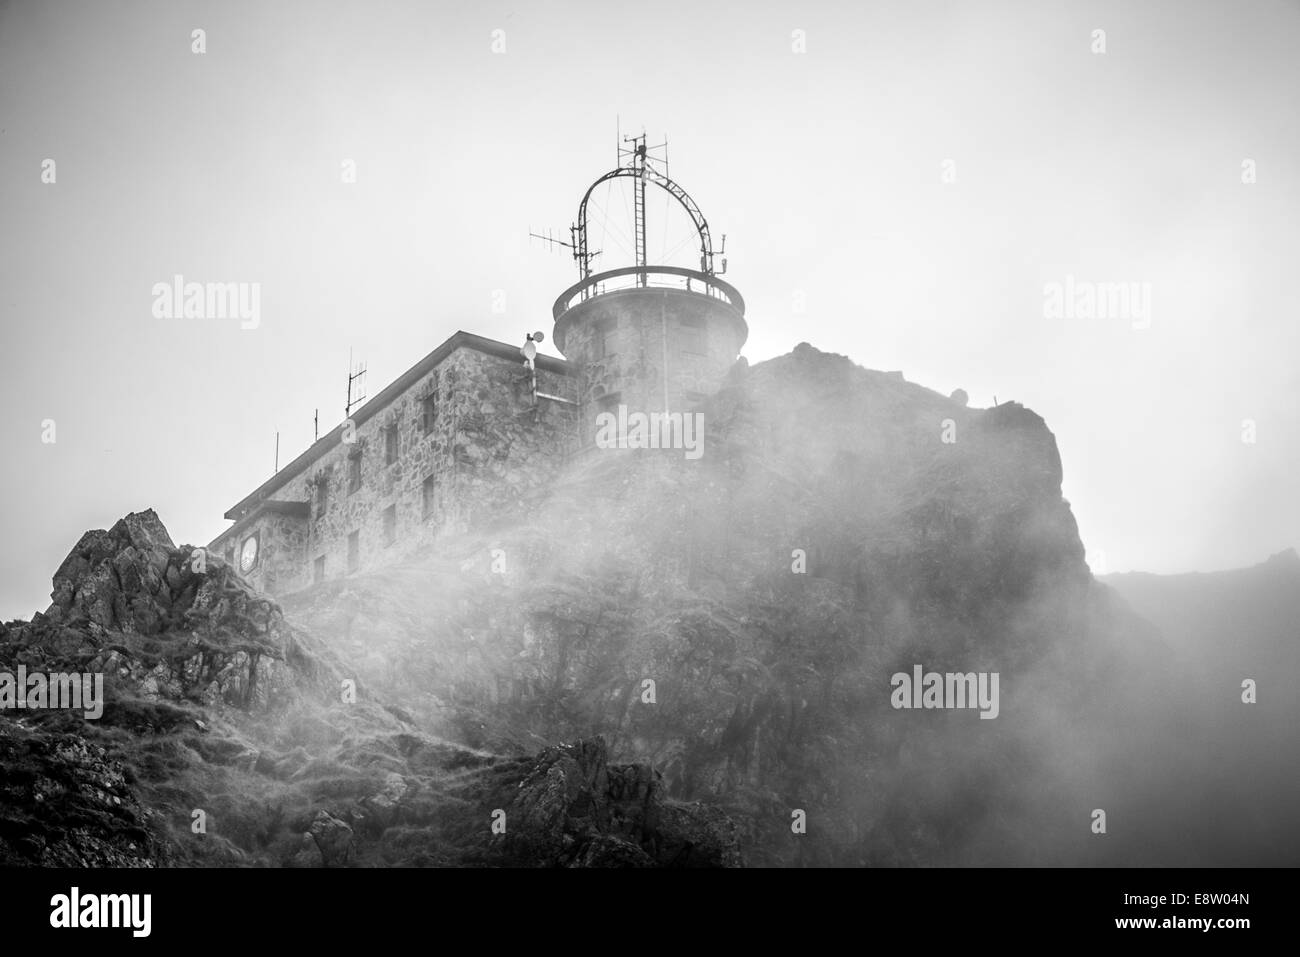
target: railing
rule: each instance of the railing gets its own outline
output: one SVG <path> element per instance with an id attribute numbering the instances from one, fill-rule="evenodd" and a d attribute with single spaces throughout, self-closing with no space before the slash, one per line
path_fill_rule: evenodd
<path id="1" fill-rule="evenodd" d="M 715 276 L 682 267 L 662 266 L 633 266 L 611 270 L 593 275 L 566 289 L 555 302 L 552 316 L 557 320 L 576 304 L 602 294 L 635 288 L 657 288 L 674 289 L 719 300 L 731 306 L 743 317 L 745 300 L 735 288 Z"/>

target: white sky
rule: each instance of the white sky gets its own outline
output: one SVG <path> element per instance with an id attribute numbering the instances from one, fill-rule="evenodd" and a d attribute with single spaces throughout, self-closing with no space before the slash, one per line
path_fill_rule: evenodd
<path id="1" fill-rule="evenodd" d="M 945 392 L 963 386 L 978 407 L 1015 398 L 1044 416 L 1060 444 L 1070 499 L 1092 560 L 1104 551 L 1107 569 L 1169 572 L 1249 565 L 1300 541 L 1296 306 L 1292 294 L 1300 205 L 1300 6 L 1281 3 L 807 3 L 22 3 L 0 3 L 0 378 L 4 546 L 0 547 L 0 618 L 25 617 L 47 605 L 50 575 L 83 531 L 154 506 L 178 542 L 204 543 L 227 525 L 221 513 L 271 474 L 277 429 L 283 465 L 311 442 L 313 409 L 320 407 L 322 434 L 341 419 L 349 348 L 368 363 L 371 395 L 459 328 L 511 342 L 538 328 L 551 334 L 550 303 L 576 277 L 571 259 L 527 242 L 528 227 L 567 228 L 585 186 L 614 165 L 614 122 L 670 141 L 672 170 L 727 241 L 728 277 L 747 297 L 751 363 L 785 353 L 801 340 Z M 1044 319 L 1043 284 L 1064 278 L 1151 283 L 1152 326 L 1137 331 L 1125 320 Z M 179 272 L 192 281 L 261 282 L 261 323 L 153 318 L 151 286 Z M 207 30 L 207 53 L 191 54 L 192 29 Z M 342 160 L 356 160 L 357 183 L 340 183 Z M 41 443 L 42 420 L 56 420 L 57 443 Z M 1089 52 L 1095 28 L 1106 30 L 1106 54 Z M 57 183 L 40 182 L 45 158 L 57 161 Z M 1256 161 L 1258 183 L 1240 182 L 1245 158 Z M 807 53 L 792 53 L 792 30 L 806 30 Z M 1240 441 L 1246 418 L 1256 421 L 1257 443 Z M 505 53 L 490 51 L 495 29 L 505 30 Z M 506 292 L 505 314 L 491 311 L 496 289 Z M 951 158 L 957 182 L 940 181 Z"/>

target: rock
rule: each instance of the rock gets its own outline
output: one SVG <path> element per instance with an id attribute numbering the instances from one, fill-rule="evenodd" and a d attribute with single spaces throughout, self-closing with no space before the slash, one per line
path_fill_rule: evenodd
<path id="1" fill-rule="evenodd" d="M 666 804 L 657 775 L 647 765 L 609 765 L 605 739 L 597 737 L 546 750 L 528 763 L 514 789 L 516 796 L 505 809 L 508 824 L 503 847 L 511 862 L 548 866 L 739 866 L 740 860 L 734 829 L 723 812 Z"/>
<path id="2" fill-rule="evenodd" d="M 397 823 L 400 815 L 402 798 L 407 794 L 409 787 L 402 775 L 395 772 L 388 772 L 385 776 L 383 785 L 379 793 L 363 799 L 362 803 L 368 813 L 367 817 L 370 827 L 381 831 Z"/>
<path id="3" fill-rule="evenodd" d="M 346 823 L 334 817 L 324 810 L 319 810 L 308 831 L 319 850 L 323 864 L 327 867 L 346 865 L 352 856 L 354 836 L 353 829 Z"/>
<path id="4" fill-rule="evenodd" d="M 637 845 L 610 835 L 596 835 L 581 848 L 569 863 L 568 867 L 629 868 L 653 868 L 657 866 L 655 860 Z"/>

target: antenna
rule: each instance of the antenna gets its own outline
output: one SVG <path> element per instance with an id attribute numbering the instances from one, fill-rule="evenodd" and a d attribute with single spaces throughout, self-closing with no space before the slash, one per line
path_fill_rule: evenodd
<path id="1" fill-rule="evenodd" d="M 277 430 L 276 434 L 275 445 L 275 462 L 274 473 L 278 473 L 278 465 L 279 443 L 280 434 Z"/>
<path id="2" fill-rule="evenodd" d="M 569 226 L 571 242 L 567 242 L 556 237 L 548 227 L 545 234 L 535 232 L 530 229 L 529 238 L 541 240 L 552 250 L 558 247 L 567 248 L 573 250 L 573 258 L 579 262 L 584 275 L 590 272 L 590 263 L 592 259 L 599 255 L 601 251 L 588 252 L 581 249 L 576 240 L 577 225 Z"/>
<path id="3" fill-rule="evenodd" d="M 319 409 L 317 408 L 314 412 L 314 442 L 319 440 Z"/>
<path id="4" fill-rule="evenodd" d="M 349 369 L 347 389 L 347 402 L 345 408 L 345 418 L 350 418 L 353 407 L 365 400 L 364 381 L 366 370 L 365 365 L 357 364 L 354 368 L 351 349 L 349 355 Z"/>
<path id="5" fill-rule="evenodd" d="M 715 251 L 709 225 L 698 205 L 683 188 L 669 177 L 668 140 L 656 145 L 647 145 L 645 132 L 635 135 L 621 134 L 621 118 L 616 116 L 616 167 L 592 182 L 579 204 L 577 222 L 570 226 L 569 242 L 562 240 L 548 230 L 545 234 L 529 231 L 530 238 L 540 239 L 552 248 L 559 247 L 570 249 L 579 269 L 579 279 L 585 281 L 592 276 L 592 260 L 602 252 L 588 250 L 588 205 L 597 187 L 615 178 L 633 178 L 635 195 L 633 215 L 636 279 L 638 286 L 648 285 L 645 189 L 647 181 L 662 189 L 678 202 L 692 220 L 699 239 L 700 271 L 707 276 L 718 275 L 726 271 L 726 260 L 722 260 L 720 272 L 715 266 Z M 584 287 L 582 294 L 584 299 L 593 294 L 591 287 Z M 725 235 L 722 249 L 716 251 L 719 256 L 725 253 Z"/>

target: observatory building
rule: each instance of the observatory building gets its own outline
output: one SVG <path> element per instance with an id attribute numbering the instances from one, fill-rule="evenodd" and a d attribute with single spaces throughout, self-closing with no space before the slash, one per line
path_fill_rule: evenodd
<path id="1" fill-rule="evenodd" d="M 563 360 L 536 353 L 542 333 L 529 334 L 521 347 L 458 331 L 371 399 L 353 409 L 350 397 L 345 420 L 224 514 L 234 523 L 207 546 L 267 594 L 285 594 L 328 579 L 383 567 L 437 541 L 441 535 L 486 524 L 529 492 L 549 482 L 572 457 L 596 453 L 596 417 L 603 412 L 686 412 L 716 390 L 736 360 L 747 336 L 743 299 L 734 287 L 720 278 L 709 226 L 693 199 L 667 175 L 667 165 L 639 135 L 620 142 L 618 166 L 595 181 L 583 197 L 568 242 L 538 237 L 571 250 L 580 276 L 553 304 L 553 341 Z M 588 206 L 597 187 L 624 178 L 632 188 L 634 262 L 594 273 L 591 263 L 601 253 L 588 247 Z M 646 186 L 656 186 L 684 208 L 698 238 L 699 269 L 649 263 L 646 256 Z"/>

